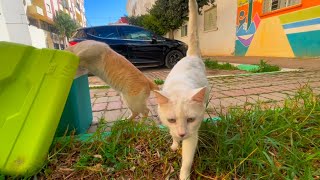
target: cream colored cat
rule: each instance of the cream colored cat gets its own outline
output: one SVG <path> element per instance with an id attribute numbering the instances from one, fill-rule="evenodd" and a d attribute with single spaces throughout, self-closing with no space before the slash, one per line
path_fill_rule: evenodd
<path id="1" fill-rule="evenodd" d="M 162 91 L 156 91 L 156 95 L 158 103 L 158 111 L 161 122 L 169 128 L 173 141 L 171 149 L 175 151 L 178 147 L 181 140 L 182 142 L 182 166 L 180 172 L 180 179 L 184 180 L 190 178 L 190 172 L 194 157 L 194 156 L 198 141 L 198 130 L 204 117 L 205 109 L 205 104 L 208 98 L 208 84 L 205 71 L 205 66 L 201 58 L 198 39 L 197 18 L 198 6 L 196 0 L 189 0 L 189 20 L 188 29 L 189 43 L 188 41 L 189 48 L 187 54 L 187 56 L 178 62 L 171 71 L 165 81 Z"/>
<path id="2" fill-rule="evenodd" d="M 155 84 L 133 65 L 124 57 L 116 52 L 110 48 L 107 44 L 91 40 L 87 40 L 79 43 L 73 46 L 67 48 L 66 50 L 72 52 L 80 58 L 79 68 L 86 68 L 92 73 L 100 78 L 114 89 L 121 93 L 128 106 L 131 111 L 131 115 L 127 118 L 133 119 L 141 113 L 144 117 L 148 117 L 149 110 L 147 107 L 146 101 L 150 94 L 150 91 L 159 89 L 156 84 Z"/>

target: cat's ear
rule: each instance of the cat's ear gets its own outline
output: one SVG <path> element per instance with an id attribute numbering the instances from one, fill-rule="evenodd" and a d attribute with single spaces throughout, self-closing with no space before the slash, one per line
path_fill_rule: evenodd
<path id="1" fill-rule="evenodd" d="M 152 91 L 155 93 L 157 100 L 158 104 L 161 104 L 159 105 L 164 104 L 165 104 L 169 102 L 169 99 L 164 95 L 163 94 L 161 91 L 154 90 L 156 91 Z"/>
<path id="2" fill-rule="evenodd" d="M 193 95 L 191 99 L 194 101 L 198 102 L 203 103 L 205 99 L 206 91 L 207 87 L 203 87 L 195 90 Z"/>

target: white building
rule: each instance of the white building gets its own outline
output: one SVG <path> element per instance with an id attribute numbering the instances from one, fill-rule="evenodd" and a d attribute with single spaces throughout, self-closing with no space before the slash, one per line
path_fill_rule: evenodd
<path id="1" fill-rule="evenodd" d="M 6 41 L 20 43 L 24 44 L 31 45 L 38 48 L 58 48 L 61 43 L 58 38 L 58 36 L 53 32 L 55 31 L 53 25 L 54 24 L 53 19 L 57 12 L 61 10 L 67 13 L 82 26 L 86 26 L 86 22 L 84 4 L 84 0 L 0 0 L 0 41 Z"/>
<path id="2" fill-rule="evenodd" d="M 205 6 L 204 5 L 202 13 L 198 17 L 199 38 L 201 51 L 203 56 L 231 55 L 233 55 L 235 50 L 236 19 L 237 9 L 237 1 L 233 0 L 216 0 L 215 5 Z M 144 0 L 140 1 L 136 0 L 128 0 L 127 5 L 127 11 L 129 16 L 134 16 L 148 13 L 147 9 L 152 7 L 152 5 L 156 0 Z M 174 38 L 182 41 L 187 42 L 187 21 L 184 26 L 174 32 Z"/>
<path id="3" fill-rule="evenodd" d="M 135 16 L 142 15 L 147 13 L 149 9 L 151 9 L 153 4 L 154 4 L 156 0 L 128 0 L 127 3 L 126 9 L 128 14 L 128 16 Z"/>

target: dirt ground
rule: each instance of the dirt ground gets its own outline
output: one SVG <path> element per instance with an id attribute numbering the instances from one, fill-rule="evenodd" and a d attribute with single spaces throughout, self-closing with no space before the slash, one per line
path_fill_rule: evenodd
<path id="1" fill-rule="evenodd" d="M 272 57 L 250 57 L 224 56 L 214 56 L 213 59 L 218 61 L 221 62 L 226 62 L 244 64 L 258 64 L 260 61 L 262 59 L 266 61 L 270 64 L 277 65 L 283 68 L 301 69 L 308 70 L 320 70 L 320 57 L 314 58 L 292 58 Z"/>

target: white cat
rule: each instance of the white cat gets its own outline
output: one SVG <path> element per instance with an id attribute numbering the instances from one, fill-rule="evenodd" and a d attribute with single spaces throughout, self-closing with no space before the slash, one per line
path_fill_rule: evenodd
<path id="1" fill-rule="evenodd" d="M 171 147 L 172 151 L 177 149 L 181 140 L 182 142 L 182 166 L 180 172 L 180 180 L 190 179 L 190 170 L 193 162 L 194 156 L 198 141 L 198 130 L 204 117 L 205 109 L 205 105 L 208 98 L 208 83 L 205 71 L 205 66 L 201 58 L 198 39 L 197 19 L 198 7 L 196 0 L 189 0 L 189 17 L 188 32 L 189 40 L 188 44 L 189 46 L 187 56 L 178 62 L 171 71 L 165 81 L 162 91 L 155 91 L 158 103 L 158 112 L 161 122 L 170 129 L 170 133 L 174 142 Z"/>

